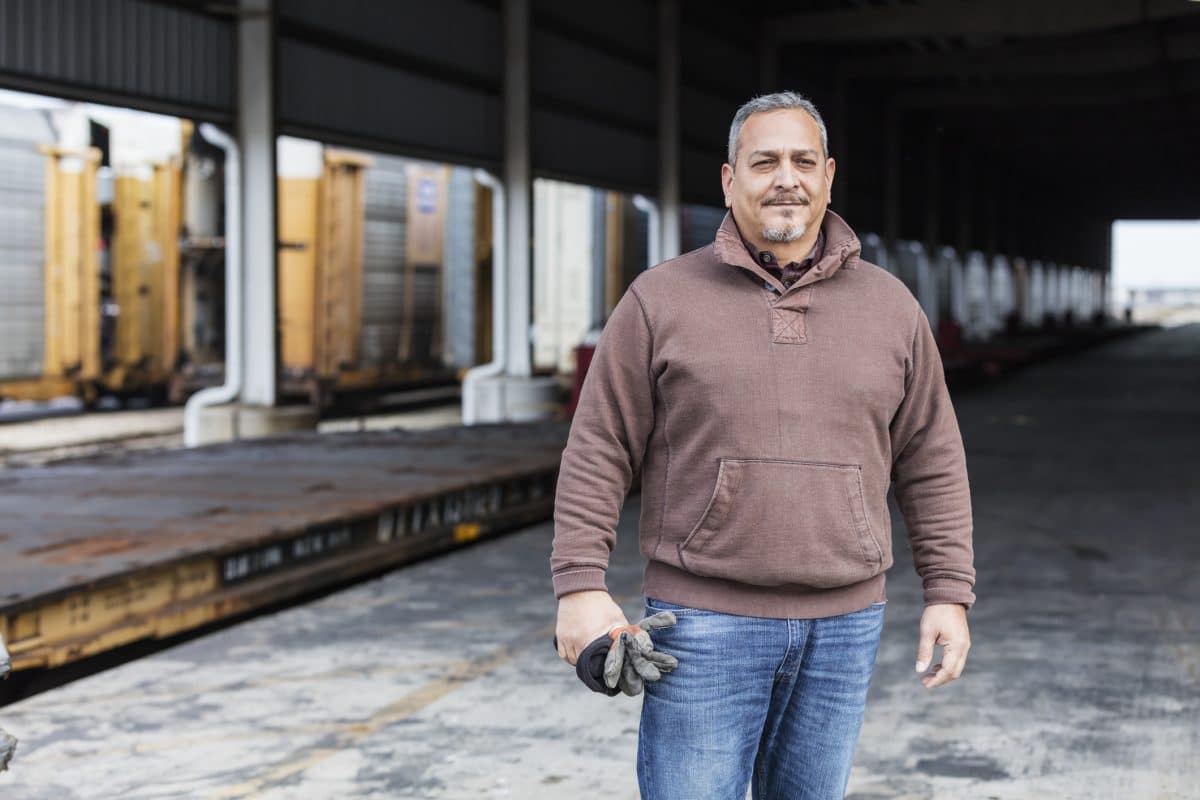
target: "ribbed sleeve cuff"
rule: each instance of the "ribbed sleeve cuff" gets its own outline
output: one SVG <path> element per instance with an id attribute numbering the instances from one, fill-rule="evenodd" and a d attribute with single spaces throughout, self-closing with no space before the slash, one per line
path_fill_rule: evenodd
<path id="1" fill-rule="evenodd" d="M 597 567 L 574 567 L 552 575 L 552 582 L 556 599 L 570 593 L 591 590 L 598 590 L 607 591 L 605 580 L 605 570 Z"/>
<path id="2" fill-rule="evenodd" d="M 976 599 L 972 589 L 972 584 L 966 581 L 952 578 L 940 577 L 925 580 L 923 588 L 923 599 L 925 605 L 944 603 L 960 603 L 965 605 L 969 611 Z"/>

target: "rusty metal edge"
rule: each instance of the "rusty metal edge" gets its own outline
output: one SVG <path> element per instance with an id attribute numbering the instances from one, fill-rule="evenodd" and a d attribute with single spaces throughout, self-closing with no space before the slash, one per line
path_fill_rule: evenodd
<path id="1" fill-rule="evenodd" d="M 132 637 L 111 649 L 147 639 L 161 639 L 331 587 L 380 574 L 428 556 L 469 546 L 528 524 L 548 518 L 552 512 L 553 500 L 549 499 L 504 512 L 480 524 L 479 535 L 466 541 L 456 538 L 454 526 L 440 528 L 421 538 L 408 540 L 401 543 L 389 542 L 348 552 L 342 555 L 240 585 L 225 587 L 189 600 L 169 605 L 150 613 L 123 618 L 119 623 L 83 636 L 37 646 L 13 656 L 13 670 L 52 669 L 104 651 L 85 652 L 87 645 L 124 628 L 138 628 L 159 619 L 191 616 L 196 622 L 179 626 L 169 626 L 146 635 Z M 162 569 L 165 564 L 155 564 L 154 569 Z"/>
<path id="2" fill-rule="evenodd" d="M 0 617 L 27 612 L 46 603 L 65 598 L 75 593 L 101 590 L 150 571 L 174 567 L 205 557 L 221 558 L 248 548 L 264 546 L 284 542 L 299 534 L 333 525 L 377 517 L 382 514 L 434 499 L 446 494 L 558 471 L 557 461 L 552 468 L 544 467 L 488 475 L 481 479 L 445 484 L 432 491 L 418 491 L 399 500 L 393 500 L 356 510 L 352 513 L 336 514 L 311 520 L 304 527 L 275 530 L 268 534 L 228 543 L 213 549 L 179 554 L 112 573 L 102 577 L 69 586 L 60 587 L 38 595 L 26 597 L 0 605 Z"/>

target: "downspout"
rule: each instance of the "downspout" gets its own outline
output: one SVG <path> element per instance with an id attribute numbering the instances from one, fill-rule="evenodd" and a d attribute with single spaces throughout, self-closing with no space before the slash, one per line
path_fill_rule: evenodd
<path id="1" fill-rule="evenodd" d="M 224 382 L 222 386 L 206 388 L 192 395 L 186 403 L 184 421 L 184 443 L 187 448 L 199 445 L 199 425 L 201 408 L 235 401 L 241 392 L 242 374 L 242 294 L 240 176 L 239 149 L 234 139 L 209 123 L 202 123 L 197 130 L 204 139 L 225 150 L 224 178 L 225 210 L 225 318 L 226 322 Z"/>
<path id="2" fill-rule="evenodd" d="M 475 169 L 473 175 L 476 181 L 492 191 L 492 252 L 494 280 L 492 290 L 492 345 L 493 359 L 486 363 L 472 367 L 464 374 L 462 388 L 462 418 L 465 425 L 476 425 L 477 415 L 475 386 L 480 380 L 503 374 L 506 366 L 507 342 L 506 338 L 507 322 L 507 272 L 506 207 L 504 187 L 499 179 L 482 169 Z M 504 401 L 504 386 L 500 385 L 501 409 L 508 407 Z"/>
<path id="3" fill-rule="evenodd" d="M 655 266 L 662 261 L 662 239 L 660 213 L 658 206 L 655 202 L 642 195 L 638 194 L 633 196 L 632 200 L 635 207 L 639 210 L 647 214 L 648 220 L 648 261 L 647 268 Z"/>

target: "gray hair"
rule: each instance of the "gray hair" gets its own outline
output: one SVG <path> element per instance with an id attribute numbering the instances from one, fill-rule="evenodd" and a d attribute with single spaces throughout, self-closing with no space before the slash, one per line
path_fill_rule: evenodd
<path id="1" fill-rule="evenodd" d="M 801 94 L 789 91 L 783 91 L 756 97 L 742 105 L 735 114 L 730 129 L 728 144 L 728 162 L 731 166 L 735 164 L 737 143 L 741 128 L 745 122 L 752 114 L 779 110 L 798 109 L 805 111 L 814 119 L 820 132 L 822 146 L 826 157 L 829 155 L 828 134 L 823 118 L 813 103 Z"/>

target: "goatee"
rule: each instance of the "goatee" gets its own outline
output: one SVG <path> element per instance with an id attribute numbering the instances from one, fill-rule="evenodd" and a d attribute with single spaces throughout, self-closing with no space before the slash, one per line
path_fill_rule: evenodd
<path id="1" fill-rule="evenodd" d="M 762 234 L 764 239 L 773 242 L 790 242 L 800 239 L 805 233 L 808 226 L 804 223 L 795 223 L 774 227 L 764 227 Z"/>

